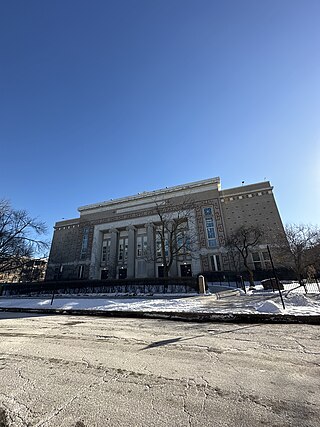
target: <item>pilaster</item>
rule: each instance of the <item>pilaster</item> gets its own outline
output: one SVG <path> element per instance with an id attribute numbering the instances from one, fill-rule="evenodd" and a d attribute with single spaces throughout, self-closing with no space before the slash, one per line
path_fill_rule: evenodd
<path id="1" fill-rule="evenodd" d="M 111 238 L 110 247 L 110 251 L 109 272 L 109 277 L 113 279 L 117 278 L 116 277 L 117 260 L 118 240 L 118 230 L 116 229 L 110 229 Z"/>
<path id="2" fill-rule="evenodd" d="M 147 266 L 146 270 L 147 273 L 147 277 L 155 277 L 155 236 L 154 227 L 155 227 L 153 223 L 146 223 L 145 227 L 147 231 Z"/>
<path id="3" fill-rule="evenodd" d="M 132 225 L 131 225 L 127 227 L 128 235 L 128 245 L 127 266 L 127 277 L 130 278 L 134 278 L 135 276 L 135 254 L 136 250 L 135 239 L 135 234 L 136 228 Z"/>

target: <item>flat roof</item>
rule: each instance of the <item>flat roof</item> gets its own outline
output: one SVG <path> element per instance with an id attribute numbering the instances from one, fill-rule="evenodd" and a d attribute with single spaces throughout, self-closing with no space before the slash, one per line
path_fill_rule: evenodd
<path id="1" fill-rule="evenodd" d="M 164 194 L 177 192 L 181 192 L 206 186 L 214 185 L 212 187 L 220 190 L 220 177 L 215 177 L 199 181 L 184 184 L 157 190 L 151 191 L 142 192 L 135 195 L 114 199 L 112 199 L 98 203 L 82 206 L 78 208 L 79 212 L 95 209 L 103 207 L 107 207 L 121 203 L 128 202 L 136 200 L 143 199 L 150 197 L 160 196 Z"/>

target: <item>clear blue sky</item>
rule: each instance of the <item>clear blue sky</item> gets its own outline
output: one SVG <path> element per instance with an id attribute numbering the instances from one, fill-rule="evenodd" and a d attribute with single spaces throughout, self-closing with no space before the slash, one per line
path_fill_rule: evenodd
<path id="1" fill-rule="evenodd" d="M 219 0 L 53 0 L 7 0 L 0 3 L 0 106 L 1 180 L 0 197 L 8 197 L 16 208 L 23 208 L 47 222 L 50 231 L 55 221 L 78 216 L 77 207 L 83 205 L 220 175 L 223 188 L 266 180 L 272 182 L 283 222 L 320 223 L 320 0 Z"/>

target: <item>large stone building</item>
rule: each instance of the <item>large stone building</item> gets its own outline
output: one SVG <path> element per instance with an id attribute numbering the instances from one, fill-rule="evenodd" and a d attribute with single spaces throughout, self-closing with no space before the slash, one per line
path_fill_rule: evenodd
<path id="1" fill-rule="evenodd" d="M 161 239 L 161 216 L 173 221 L 184 216 L 187 227 L 175 232 L 182 235 L 176 237 L 174 244 L 183 240 L 188 242 L 174 255 L 168 276 L 196 275 L 204 271 L 232 270 L 231 259 L 225 247 L 227 238 L 242 226 L 251 226 L 260 227 L 266 231 L 283 230 L 282 224 L 272 191 L 273 188 L 268 181 L 222 190 L 219 177 L 200 181 L 135 195 L 85 206 L 79 208 L 80 218 L 56 222 L 49 260 L 46 279 L 92 279 L 150 277 L 161 277 L 164 273 Z M 253 252 L 250 259 L 253 268 L 259 269 L 268 267 L 268 259 L 266 255 L 266 244 L 271 242 L 265 239 Z M 168 256 L 170 244 L 166 240 L 162 248 Z M 166 230 L 165 239 L 168 237 L 170 227 Z"/>

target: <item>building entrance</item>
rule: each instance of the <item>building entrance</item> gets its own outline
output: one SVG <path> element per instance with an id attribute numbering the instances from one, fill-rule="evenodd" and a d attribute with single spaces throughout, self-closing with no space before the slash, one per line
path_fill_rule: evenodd
<path id="1" fill-rule="evenodd" d="M 120 268 L 119 271 L 119 279 L 126 279 L 127 277 L 127 268 Z"/>
<path id="2" fill-rule="evenodd" d="M 164 266 L 158 266 L 158 275 L 159 279 L 160 277 L 164 277 Z"/>
<path id="3" fill-rule="evenodd" d="M 108 279 L 108 271 L 107 269 L 103 269 L 102 271 L 101 269 L 101 280 L 105 280 Z"/>
<path id="4" fill-rule="evenodd" d="M 193 276 L 192 275 L 191 264 L 182 264 L 181 266 L 180 264 L 181 277 Z"/>

